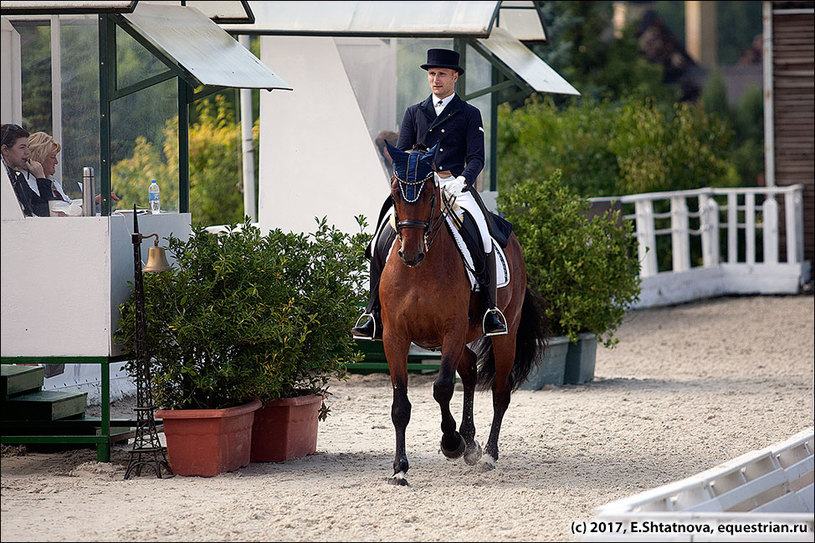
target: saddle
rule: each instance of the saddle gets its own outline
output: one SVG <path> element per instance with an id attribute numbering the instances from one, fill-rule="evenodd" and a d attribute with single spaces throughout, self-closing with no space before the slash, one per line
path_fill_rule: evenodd
<path id="1" fill-rule="evenodd" d="M 474 192 L 474 199 L 481 209 L 488 227 L 489 234 L 493 239 L 502 249 L 506 248 L 510 234 L 512 233 L 512 224 L 502 217 L 486 209 L 478 193 Z M 480 239 L 475 223 L 471 220 L 465 222 L 462 216 L 468 216 L 464 210 L 453 204 L 453 221 L 456 227 L 460 231 L 465 230 L 467 236 L 473 240 Z M 444 205 L 447 205 L 450 199 L 449 195 L 442 191 L 442 198 Z M 468 247 L 472 246 L 468 241 Z"/>
<path id="2" fill-rule="evenodd" d="M 456 244 L 473 290 L 478 291 L 485 264 L 485 252 L 481 242 L 481 236 L 475 222 L 467 211 L 453 204 L 452 211 L 445 222 L 448 229 Z M 512 230 L 512 225 L 502 217 L 487 211 L 485 215 L 496 254 L 496 283 L 499 288 L 508 285 L 510 278 L 509 266 L 503 251 L 506 247 Z M 366 257 L 381 259 L 382 265 L 386 262 L 397 236 L 396 232 L 395 217 L 391 210 L 384 207 L 380 216 L 380 226 L 366 249 Z M 448 196 L 443 192 L 444 205 L 448 204 Z M 479 205 L 485 210 L 478 197 Z"/>

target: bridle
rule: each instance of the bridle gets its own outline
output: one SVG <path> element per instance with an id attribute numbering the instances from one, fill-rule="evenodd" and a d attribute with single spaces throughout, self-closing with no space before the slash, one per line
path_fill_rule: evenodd
<path id="1" fill-rule="evenodd" d="M 447 198 L 441 197 L 442 203 L 439 214 L 434 218 L 436 202 L 436 187 L 434 182 L 431 196 L 431 206 L 430 213 L 426 221 L 411 219 L 399 220 L 396 203 L 394 198 L 394 213 L 396 220 L 396 228 L 401 243 L 402 239 L 402 229 L 409 228 L 423 230 L 424 252 L 429 252 L 431 246 L 442 227 L 447 216 L 452 212 L 455 196 Z M 403 201 L 409 204 L 415 204 L 421 197 L 425 184 L 433 178 L 434 174 L 432 170 L 424 179 L 411 182 L 402 179 L 394 173 L 396 179 L 400 189 L 400 195 Z M 416 196 L 412 201 L 405 197 L 403 185 L 416 187 Z"/>

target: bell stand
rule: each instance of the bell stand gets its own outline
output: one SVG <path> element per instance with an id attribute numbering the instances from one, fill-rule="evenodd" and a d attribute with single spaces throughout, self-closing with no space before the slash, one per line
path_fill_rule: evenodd
<path id="1" fill-rule="evenodd" d="M 150 385 L 151 381 L 150 360 L 146 346 L 146 324 L 144 312 L 145 303 L 141 259 L 141 242 L 146 237 L 139 233 L 137 213 L 135 204 L 133 211 L 134 231 L 131 235 L 134 251 L 134 288 L 136 307 L 136 356 L 137 372 L 136 376 L 137 396 L 137 405 L 134 409 L 137 415 L 137 423 L 133 447 L 129 452 L 131 457 L 124 476 L 125 481 L 134 474 L 140 477 L 142 468 L 146 466 L 152 468 L 158 478 L 162 478 L 162 466 L 170 478 L 174 475 L 167 460 L 166 449 L 160 442 L 154 416 L 153 400 Z M 155 233 L 156 239 L 156 244 L 159 238 Z"/>

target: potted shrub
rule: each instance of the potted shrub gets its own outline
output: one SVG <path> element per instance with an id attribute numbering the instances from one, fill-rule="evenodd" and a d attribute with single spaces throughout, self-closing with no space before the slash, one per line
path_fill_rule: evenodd
<path id="1" fill-rule="evenodd" d="M 631 235 L 634 226 L 620 219 L 620 210 L 609 210 L 593 219 L 589 217 L 590 202 L 573 191 L 563 183 L 560 170 L 556 170 L 545 182 L 523 181 L 498 196 L 498 208 L 512 224 L 523 249 L 530 285 L 540 292 L 545 303 L 544 313 L 549 320 L 553 335 L 568 338 L 569 347 L 574 346 L 575 362 L 584 368 L 564 367 L 565 382 L 582 382 L 593 377 L 592 342 L 599 340 L 605 347 L 612 347 L 619 341 L 613 335 L 631 304 L 639 298 L 640 286 L 636 241 Z M 550 340 L 557 345 L 567 342 Z"/>
<path id="2" fill-rule="evenodd" d="M 297 405 L 308 404 L 314 417 L 306 429 L 314 434 L 310 453 L 316 446 L 317 417 L 324 419 L 329 410 L 324 403 L 329 379 L 346 377 L 346 363 L 360 359 L 348 332 L 364 299 L 364 234 L 347 235 L 319 220 L 316 232 L 308 234 L 285 233 L 276 228 L 264 235 L 247 218 L 242 225 L 233 225 L 217 235 L 197 226 L 185 242 L 170 235 L 167 248 L 176 260 L 172 272 L 144 275 L 147 350 L 152 360 L 152 390 L 158 418 L 163 419 L 170 464 L 176 474 L 210 475 L 248 465 L 252 447 L 241 444 L 240 461 L 210 461 L 207 468 L 179 466 L 187 456 L 200 458 L 204 453 L 199 449 L 187 454 L 180 451 L 199 430 L 191 430 L 179 438 L 171 437 L 178 419 L 191 415 L 211 419 L 224 410 L 256 410 L 248 423 L 248 439 L 254 444 L 264 440 L 287 441 L 283 436 L 266 434 L 262 424 L 259 430 L 255 419 L 262 418 L 261 402 L 267 405 L 289 398 L 310 397 L 311 401 L 296 400 Z M 132 299 L 121 305 L 122 316 L 116 338 L 134 351 L 134 303 Z M 212 439 L 233 442 L 242 423 L 219 423 L 232 436 Z"/>

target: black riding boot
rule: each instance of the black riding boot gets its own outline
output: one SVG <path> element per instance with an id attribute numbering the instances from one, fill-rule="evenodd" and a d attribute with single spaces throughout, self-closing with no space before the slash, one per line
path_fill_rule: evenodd
<path id="1" fill-rule="evenodd" d="M 370 277 L 370 289 L 369 302 L 365 311 L 359 318 L 355 327 L 351 329 L 352 336 L 356 339 L 381 340 L 383 327 L 380 314 L 379 286 L 381 274 L 389 250 L 392 244 L 396 234 L 390 227 L 386 226 L 384 231 L 380 233 L 380 238 L 371 256 Z"/>
<path id="2" fill-rule="evenodd" d="M 483 319 L 483 332 L 485 336 L 502 335 L 507 333 L 507 326 L 501 319 L 505 319 L 502 313 L 497 306 L 497 283 L 496 260 L 495 249 L 486 254 L 486 258 L 484 274 L 486 281 L 484 287 L 485 313 Z"/>

